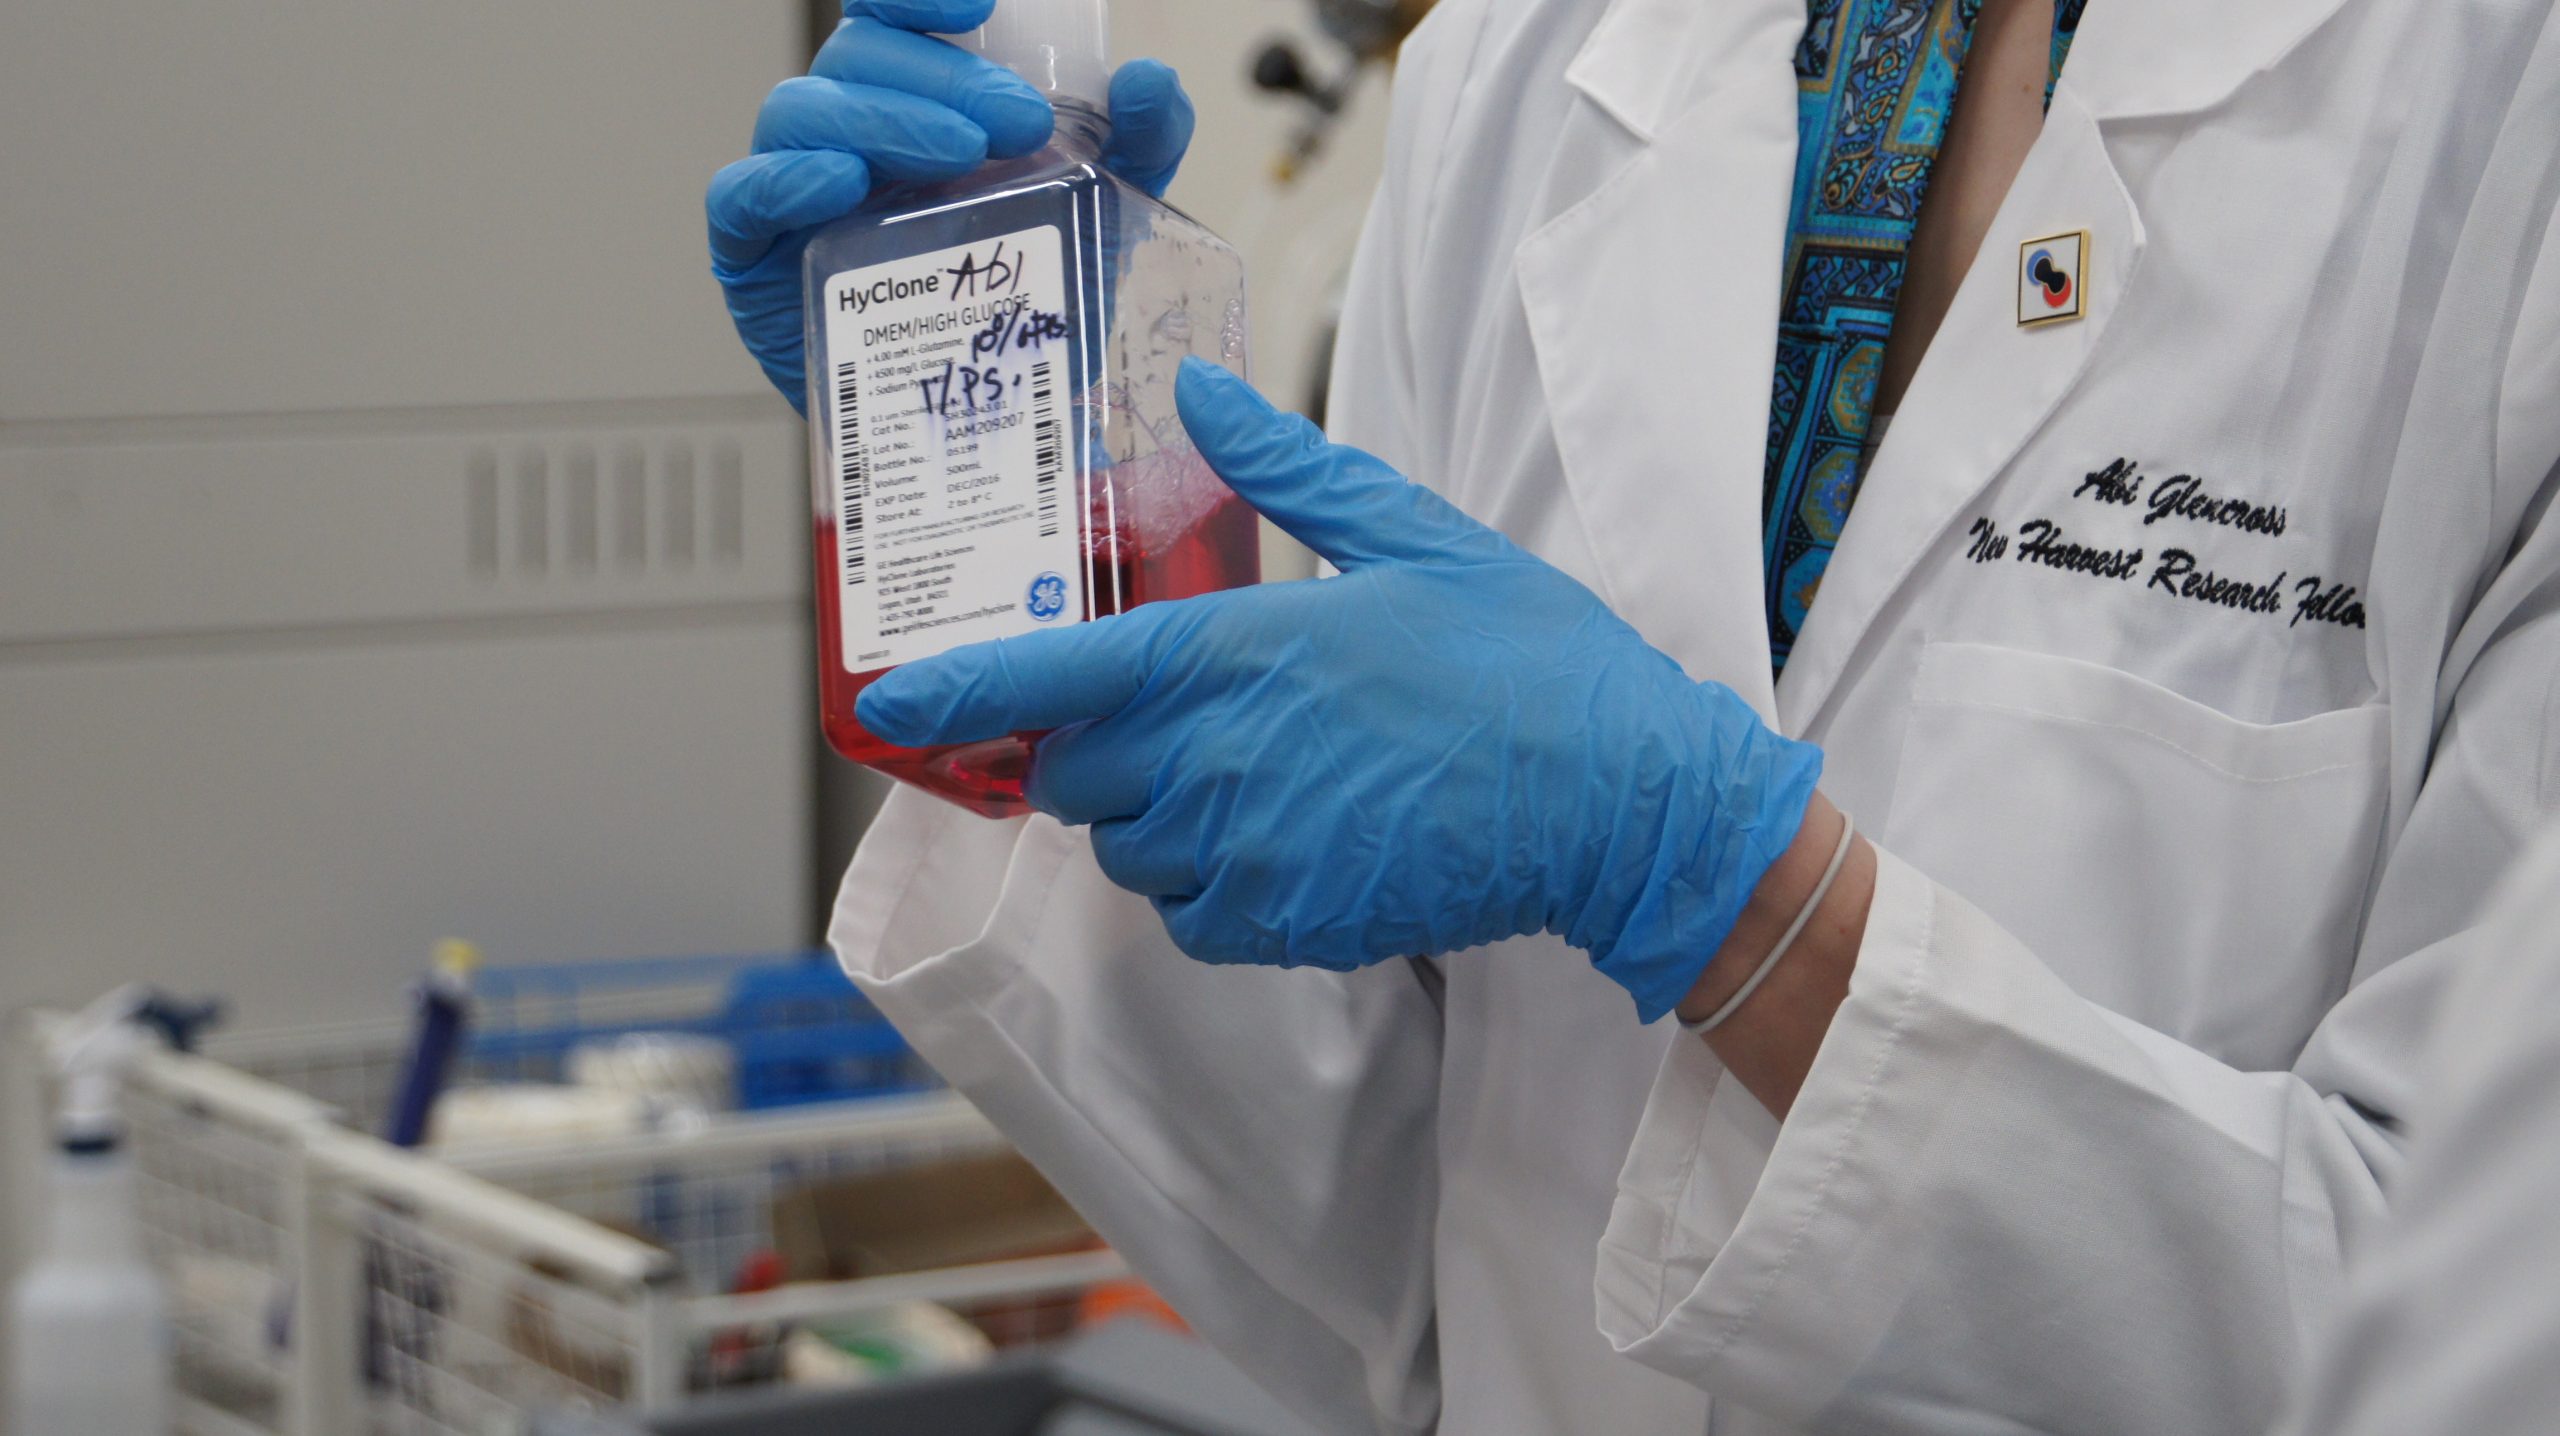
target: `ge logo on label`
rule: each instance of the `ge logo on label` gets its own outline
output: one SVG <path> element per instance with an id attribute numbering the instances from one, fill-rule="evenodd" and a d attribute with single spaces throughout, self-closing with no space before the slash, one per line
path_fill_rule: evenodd
<path id="1" fill-rule="evenodd" d="M 1033 579 L 1026 594 L 1025 609 L 1034 620 L 1044 623 L 1053 621 L 1063 614 L 1066 604 L 1067 586 L 1062 576 L 1054 572 L 1044 572 Z"/>

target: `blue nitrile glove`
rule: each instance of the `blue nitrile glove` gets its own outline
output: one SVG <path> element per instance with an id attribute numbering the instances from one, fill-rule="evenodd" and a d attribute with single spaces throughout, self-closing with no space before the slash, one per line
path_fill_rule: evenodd
<path id="1" fill-rule="evenodd" d="M 1404 954 L 1442 954 L 1541 930 L 1563 936 L 1630 992 L 1648 1023 L 1686 997 L 1767 869 L 1794 839 L 1820 775 L 1820 751 L 1777 735 L 1730 689 L 1694 682 L 1580 584 L 1361 451 L 1329 445 L 1309 423 L 1277 414 L 1240 380 L 1193 359 L 1180 376 L 1180 414 L 1204 455 L 1243 498 L 1344 571 L 1339 577 L 1223 592 L 913 661 L 876 682 L 858 701 L 861 722 L 892 743 L 927 746 L 1051 728 L 1030 775 L 1031 802 L 1065 822 L 1091 824 L 1094 853 L 1113 882 L 1153 899 L 1177 945 L 1200 960 L 1353 968 Z"/>
<path id="2" fill-rule="evenodd" d="M 1046 143 L 1055 125 L 1049 102 L 1022 78 L 930 35 L 968 32 L 985 24 L 997 0 L 845 0 L 846 21 L 818 53 L 808 76 L 785 81 L 770 94 L 758 117 L 751 157 L 725 167 L 711 182 L 706 201 L 713 264 L 741 339 L 788 400 L 806 409 L 801 257 L 811 230 L 859 208 L 877 181 L 922 181 L 962 177 L 988 159 L 1028 155 Z M 1126 180 L 1161 197 L 1193 137 L 1194 111 L 1171 68 L 1143 59 L 1124 66 L 1113 78 L 1110 97 L 1112 135 L 1103 162 Z"/>

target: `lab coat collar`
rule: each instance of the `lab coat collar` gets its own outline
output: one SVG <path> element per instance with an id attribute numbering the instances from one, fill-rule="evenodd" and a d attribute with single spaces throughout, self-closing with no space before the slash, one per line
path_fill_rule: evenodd
<path id="1" fill-rule="evenodd" d="M 1607 117 L 1578 113 L 1559 211 L 1519 246 L 1516 273 L 1568 493 L 1602 560 L 1588 578 L 1616 612 L 1698 678 L 1720 680 L 1767 713 L 1776 711 L 1764 626 L 1740 621 L 1761 610 L 1760 496 L 1787 210 L 1796 150 L 1794 51 L 1802 32 L 1801 0 L 1620 0 L 1584 80 L 1608 90 Z M 1684 53 L 1654 69 L 1655 41 Z"/>
<path id="2" fill-rule="evenodd" d="M 1774 336 L 1796 146 L 1794 52 L 1804 30 L 1804 0 L 1616 0 L 1566 73 L 1568 82 L 1634 142 L 1591 192 L 1566 206 L 1520 246 L 1516 271 L 1569 492 L 1606 559 L 1595 581 L 1613 608 L 1698 677 L 1724 682 L 1796 733 L 1813 725 L 1863 638 L 1938 535 L 2005 466 L 2076 381 L 2142 257 L 2143 223 L 2111 160 L 2103 122 L 2192 111 L 2218 104 L 2309 37 L 2345 0 L 2097 0 L 2081 27 L 2046 129 L 1942 332 L 1969 342 L 1933 346 L 1846 530 L 1780 687 L 1769 679 L 1765 626 L 1735 621 L 1763 610 L 1760 506 L 1774 343 L 1744 343 L 1738 336 Z M 2017 239 L 2081 229 L 2092 233 L 2091 301 L 2083 321 L 2024 334 L 2009 320 Z"/>
<path id="3" fill-rule="evenodd" d="M 2222 102 L 2250 78 L 2283 58 L 2345 4 L 2338 0 L 2094 0 L 2081 24 L 2064 80 L 2099 121 L 2194 112 Z M 1715 67 L 1750 48 L 1743 38 L 1772 24 L 1792 26 L 1800 38 L 1805 20 L 1805 0 L 1615 0 L 1567 71 L 1568 82 L 1643 141 L 1650 142 L 1712 78 Z"/>
<path id="4" fill-rule="evenodd" d="M 1714 66 L 1766 51 L 1766 44 L 1752 45 L 1750 37 L 1770 38 L 1772 30 L 1792 31 L 1786 38 L 1790 53 L 1804 26 L 1804 0 L 1741 0 L 1737 3 L 1711 3 L 1707 0 L 1614 0 L 1566 73 L 1567 82 L 1638 137 L 1650 143 L 1693 95 L 1715 83 Z"/>
<path id="5" fill-rule="evenodd" d="M 2252 77 L 2276 65 L 2345 5 L 2342 0 L 2091 0 L 2061 80 L 2097 121 L 2194 113 L 2222 103 Z"/>

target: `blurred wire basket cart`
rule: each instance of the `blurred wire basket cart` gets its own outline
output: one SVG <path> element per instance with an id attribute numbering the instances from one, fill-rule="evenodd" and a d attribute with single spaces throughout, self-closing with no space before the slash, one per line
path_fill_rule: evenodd
<path id="1" fill-rule="evenodd" d="M 964 1099 L 941 1089 L 829 965 L 799 958 L 535 969 L 483 975 L 485 1024 L 460 1056 L 462 1079 L 480 1084 L 556 1080 L 580 1054 L 638 1035 L 717 1038 L 733 1061 L 730 1111 L 619 1109 L 642 1118 L 405 1151 L 367 1134 L 386 1104 L 404 1045 L 398 1028 L 216 1043 L 202 1056 L 154 1049 L 135 1064 L 124 1097 L 147 1249 L 168 1285 L 175 1323 L 178 1429 L 201 1436 L 495 1436 L 578 1429 L 593 1417 L 656 1418 L 712 1392 L 855 1385 L 1056 1342 L 1126 1295 L 1124 1268 Z"/>

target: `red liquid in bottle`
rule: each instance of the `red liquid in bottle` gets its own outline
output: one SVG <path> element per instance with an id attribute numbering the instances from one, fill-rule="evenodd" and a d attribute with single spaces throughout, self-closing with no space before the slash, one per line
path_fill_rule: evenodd
<path id="1" fill-rule="evenodd" d="M 1023 789 L 1039 734 L 1023 734 L 957 747 L 915 750 L 888 743 L 865 730 L 855 714 L 858 695 L 890 668 L 852 674 L 843 669 L 836 525 L 832 516 L 821 516 L 815 533 L 822 730 L 840 754 L 992 818 L 1029 813 Z M 1259 527 L 1254 510 L 1219 486 L 1215 504 L 1168 542 L 1149 544 L 1143 523 L 1089 519 L 1086 542 L 1088 617 L 1106 616 L 1146 602 L 1182 598 L 1255 583 L 1260 579 Z M 1116 467 L 1108 477 L 1118 485 L 1218 483 L 1195 451 L 1182 451 Z"/>

